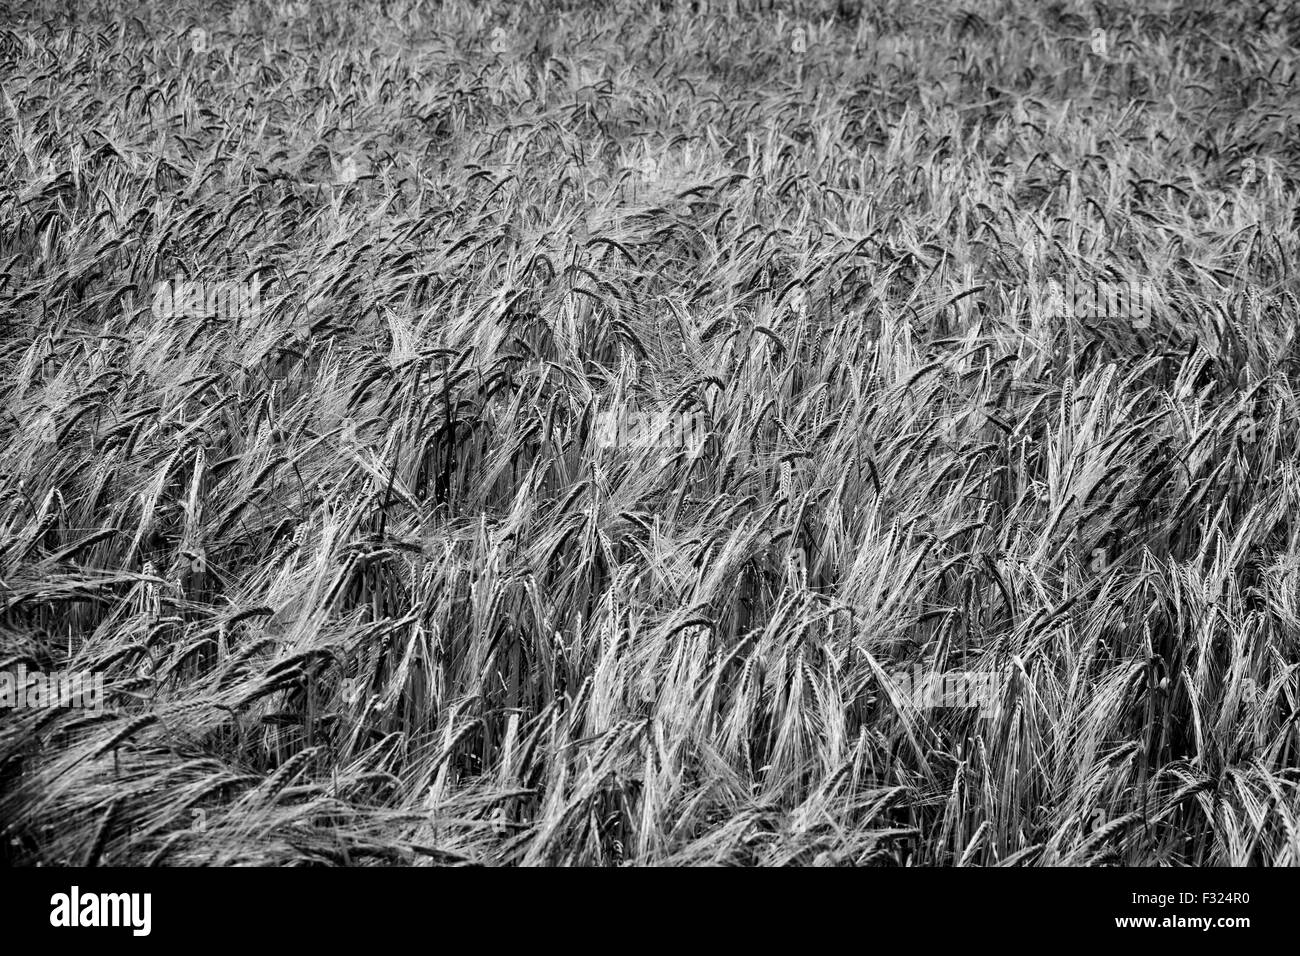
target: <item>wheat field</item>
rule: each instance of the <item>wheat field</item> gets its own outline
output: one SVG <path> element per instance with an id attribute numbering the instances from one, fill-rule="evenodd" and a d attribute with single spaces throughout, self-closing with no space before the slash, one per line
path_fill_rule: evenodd
<path id="1" fill-rule="evenodd" d="M 99 707 L 13 706 L 0 712 L 0 861 L 21 865 L 1294 865 L 1300 862 L 1300 477 L 1297 473 L 1298 7 L 1195 2 L 727 3 L 101 3 L 16 2 L 0 18 L 0 671 L 91 674 L 103 684 Z"/>

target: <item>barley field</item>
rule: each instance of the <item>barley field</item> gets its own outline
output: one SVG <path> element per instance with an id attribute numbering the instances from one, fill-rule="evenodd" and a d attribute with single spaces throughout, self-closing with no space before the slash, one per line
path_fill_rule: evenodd
<path id="1" fill-rule="evenodd" d="M 12 865 L 353 865 L 1280 866 L 1300 864 L 1300 479 L 1297 457 L 1300 4 L 995 0 L 657 3 L 17 2 L 0 13 L 0 705 L 0 861 Z M 69 673 L 89 681 L 79 707 L 48 690 Z"/>

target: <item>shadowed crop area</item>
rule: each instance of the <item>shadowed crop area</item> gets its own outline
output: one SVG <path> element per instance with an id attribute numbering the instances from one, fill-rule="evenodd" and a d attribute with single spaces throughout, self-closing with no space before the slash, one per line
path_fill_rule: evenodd
<path id="1" fill-rule="evenodd" d="M 0 857 L 10 864 L 1001 865 L 1300 865 L 1300 477 L 1297 473 L 1298 6 L 1255 2 L 939 3 L 238 3 L 17 3 L 0 14 L 0 664 Z M 57 675 L 86 678 L 70 703 Z"/>

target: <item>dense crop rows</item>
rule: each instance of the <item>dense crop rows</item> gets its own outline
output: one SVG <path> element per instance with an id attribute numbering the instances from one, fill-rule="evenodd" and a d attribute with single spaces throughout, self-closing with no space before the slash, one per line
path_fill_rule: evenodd
<path id="1" fill-rule="evenodd" d="M 1039 4 L 1034 2 L 753 4 L 234 4 L 18 4 L 0 28 L 0 656 L 6 668 L 103 674 L 104 708 L 20 708 L 0 714 L 0 858 L 22 863 L 1027 864 L 1300 864 L 1300 548 L 1297 404 L 1297 11 L 1251 3 Z M 914 674 L 979 674 L 980 707 L 919 704 Z"/>

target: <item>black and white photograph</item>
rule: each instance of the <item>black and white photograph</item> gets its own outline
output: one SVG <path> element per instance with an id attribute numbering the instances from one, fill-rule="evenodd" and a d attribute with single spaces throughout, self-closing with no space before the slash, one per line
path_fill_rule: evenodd
<path id="1" fill-rule="evenodd" d="M 114 874 L 280 870 L 273 886 L 295 893 L 293 871 L 384 870 L 412 888 L 446 870 L 852 868 L 863 893 L 908 871 L 1019 870 L 1047 889 L 1074 870 L 1125 871 L 1123 889 L 1078 907 L 1115 939 L 1157 925 L 1233 940 L 1252 927 L 1250 895 L 1230 872 L 1300 866 L 1300 4 L 1286 0 L 695 0 L 446 0 L 0 0 L 0 864 L 61 888 L 24 921 L 149 936 L 149 897 L 115 895 Z"/>

